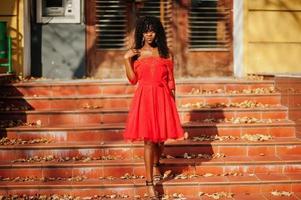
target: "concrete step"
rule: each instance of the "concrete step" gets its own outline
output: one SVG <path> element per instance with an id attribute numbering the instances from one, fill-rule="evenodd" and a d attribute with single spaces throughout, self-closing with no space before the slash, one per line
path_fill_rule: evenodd
<path id="1" fill-rule="evenodd" d="M 121 94 L 110 95 L 76 96 L 70 96 L 40 97 L 18 97 L 14 96 L 10 97 L 0 96 L 0 101 L 1 111 L 11 110 L 15 111 L 16 110 L 26 111 L 27 110 L 54 110 L 63 109 L 68 110 L 72 109 L 99 108 L 104 108 L 108 109 L 117 108 L 124 109 L 129 108 L 132 100 L 133 96 L 132 94 Z M 246 101 L 251 101 L 257 103 L 265 104 L 273 106 L 281 104 L 281 98 L 280 93 L 266 94 L 198 94 L 194 95 L 188 94 L 179 95 L 177 92 L 176 97 L 176 103 L 179 108 L 187 104 L 192 103 L 190 104 L 200 103 L 215 106 L 213 105 L 224 103 L 224 104 L 239 103 Z"/>
<path id="2" fill-rule="evenodd" d="M 7 189 L 6 191 L 0 191 L 0 195 L 2 192 L 4 193 L 3 197 L 6 199 L 23 198 L 27 199 L 56 198 L 67 198 L 71 200 L 80 199 L 110 199 L 123 200 L 144 199 L 144 200 L 149 198 L 137 198 L 145 195 L 145 189 L 140 188 L 131 192 L 127 192 L 122 188 L 117 192 L 113 191 L 109 188 L 108 190 L 101 188 L 101 190 L 97 189 L 73 189 L 58 189 L 54 191 L 47 189 L 34 189 L 30 190 L 22 189 L 13 190 Z M 279 199 L 284 200 L 299 200 L 301 195 L 299 192 L 293 192 L 290 197 L 283 197 L 285 196 L 278 197 L 272 196 L 271 191 L 267 192 L 253 192 L 251 188 L 250 190 L 242 189 L 236 190 L 233 187 L 226 191 L 239 191 L 233 194 L 233 197 L 225 198 L 221 198 L 219 199 L 242 200 L 275 200 Z M 212 197 L 203 196 L 199 197 L 194 197 L 185 195 L 183 199 L 188 200 L 211 200 L 214 198 Z M 220 193 L 224 191 L 219 190 L 214 187 L 212 188 L 210 187 L 206 189 L 201 189 L 206 191 L 207 195 L 214 195 L 214 193 Z M 172 197 L 175 194 L 179 194 L 179 192 L 174 192 L 171 190 L 169 190 L 168 199 L 174 200 L 181 199 Z M 181 189 L 185 191 L 186 187 L 178 188 L 176 189 Z M 246 188 L 242 185 L 238 185 L 239 188 Z M 17 193 L 19 195 L 12 195 Z M 239 192 L 240 191 L 245 191 L 247 192 Z M 164 195 L 165 199 L 168 198 Z"/>
<path id="3" fill-rule="evenodd" d="M 0 85 L 10 84 L 14 82 L 18 79 L 16 75 L 14 74 L 0 73 Z"/>
<path id="4" fill-rule="evenodd" d="M 284 155 L 282 156 L 230 156 L 215 158 L 193 158 L 189 159 L 181 158 L 165 158 L 161 159 L 162 166 L 163 168 L 170 167 L 183 170 L 184 169 L 194 169 L 199 166 L 204 166 L 223 165 L 221 166 L 237 165 L 238 169 L 240 169 L 240 166 L 249 165 L 260 165 L 264 164 L 269 165 L 272 169 L 271 165 L 282 165 L 286 164 L 290 169 L 290 165 L 294 165 L 298 171 L 300 168 L 301 159 L 300 155 Z M 70 168 L 75 167 L 108 167 L 108 169 L 114 168 L 118 170 L 123 166 L 127 166 L 128 170 L 132 170 L 136 167 L 144 168 L 144 162 L 142 157 L 135 157 L 135 159 L 129 158 L 125 158 L 123 159 L 111 153 L 112 156 L 116 156 L 111 159 L 107 158 L 102 160 L 93 159 L 85 160 L 87 159 L 77 158 L 73 159 L 71 157 L 67 160 L 65 156 L 63 160 L 55 157 L 51 157 L 53 159 L 43 160 L 28 162 L 21 161 L 3 160 L 0 163 L 1 168 L 37 168 L 35 167 L 41 168 L 66 167 Z M 276 168 L 277 170 L 280 168 Z"/>
<path id="5" fill-rule="evenodd" d="M 117 159 L 135 159 L 139 157 L 143 157 L 144 151 L 144 146 L 142 142 L 126 143 L 122 141 L 108 142 L 97 142 L 69 142 L 59 143 L 55 142 L 46 144 L 5 145 L 1 145 L 0 148 L 1 152 L 0 155 L 0 159 L 7 160 L 15 160 L 37 156 L 42 157 L 46 157 L 50 155 L 54 156 L 55 158 L 66 157 L 77 157 L 85 159 L 87 157 L 103 160 L 101 157 L 109 157 L 107 156 L 117 157 Z M 197 156 L 199 154 L 206 154 L 210 155 L 215 154 L 222 154 L 227 157 L 238 156 L 263 156 L 261 157 L 270 156 L 276 156 L 299 155 L 301 152 L 301 139 L 295 138 L 276 138 L 269 141 L 261 142 L 252 142 L 240 139 L 225 141 L 215 141 L 211 142 L 207 141 L 201 142 L 195 142 L 191 140 L 175 141 L 166 142 L 164 152 L 165 155 L 181 158 L 186 154 L 191 157 Z"/>
<path id="6" fill-rule="evenodd" d="M 80 141 L 97 141 L 101 142 L 123 140 L 123 132 L 125 127 L 124 123 L 110 123 L 105 124 L 81 124 L 77 125 L 71 124 L 67 125 L 39 126 L 21 126 L 9 128 L 4 128 L 0 129 L 1 136 L 3 137 L 27 139 L 36 138 L 43 138 L 41 137 L 49 138 L 55 141 L 73 142 Z M 289 120 L 283 120 L 270 123 L 237 124 L 231 123 L 209 123 L 201 122 L 185 123 L 182 125 L 185 132 L 187 132 L 191 138 L 203 135 L 233 136 L 240 137 L 246 134 L 259 134 L 270 135 L 273 137 L 289 137 L 287 138 L 295 137 L 295 123 Z"/>
<path id="7" fill-rule="evenodd" d="M 97 109 L 65 110 L 31 111 L 0 111 L 0 120 L 19 120 L 23 122 L 34 123 L 38 121 L 44 125 L 71 124 L 108 123 L 125 123 L 128 116 L 128 109 L 107 109 Z M 287 108 L 283 106 L 270 106 L 272 107 L 256 108 L 203 108 L 199 109 L 179 108 L 178 111 L 180 119 L 182 123 L 194 121 L 202 121 L 208 119 L 227 119 L 241 117 L 247 117 L 259 119 L 288 119 Z"/>
<path id="8" fill-rule="evenodd" d="M 130 85 L 128 81 L 124 79 L 119 80 L 76 80 L 66 81 L 60 80 L 32 81 L 28 81 L 11 84 L 2 85 L 0 86 L 1 96 L 49 96 L 47 97 L 82 95 L 93 95 L 128 94 L 132 94 L 137 86 Z M 190 92 L 193 88 L 203 90 L 221 90 L 228 91 L 259 88 L 268 88 L 274 86 L 274 81 L 270 80 L 249 80 L 225 78 L 204 79 L 200 78 L 201 79 L 188 79 L 176 80 L 176 89 L 180 95 L 181 94 Z"/>
<path id="9" fill-rule="evenodd" d="M 166 159 L 161 161 L 160 170 L 161 174 L 163 174 L 170 170 L 171 176 L 180 174 L 204 176 L 234 176 L 234 172 L 238 178 L 243 175 L 248 176 L 253 176 L 253 174 L 284 174 L 286 175 L 301 174 L 301 166 L 300 157 L 288 157 L 287 162 L 281 162 L 279 158 L 270 156 L 266 159 L 259 158 L 258 156 L 253 156 L 248 160 L 244 159 L 240 160 L 238 159 L 242 157 L 232 157 L 225 158 L 223 163 L 213 160 L 202 161 L 204 162 L 194 160 L 183 162 L 183 159 L 169 160 Z M 59 162 L 23 163 L 10 163 L 6 161 L 2 161 L 0 167 L 1 167 L 0 174 L 1 177 L 9 177 L 13 178 L 30 176 L 31 177 L 41 177 L 45 176 L 50 177 L 68 177 L 85 176 L 88 178 L 98 179 L 100 177 L 108 177 L 112 176 L 118 178 L 127 174 L 138 176 L 145 176 L 144 164 L 142 160 L 136 160 L 134 163 L 128 160 L 120 161 L 112 161 L 108 160 L 103 162 L 98 161 L 82 162 L 73 161 Z"/>
<path id="10" fill-rule="evenodd" d="M 291 179 L 287 176 L 281 175 L 258 175 L 254 177 L 239 178 L 235 177 L 232 178 L 228 177 L 216 177 L 196 178 L 193 180 L 168 180 L 160 182 L 156 185 L 157 190 L 167 195 L 171 195 L 175 193 L 180 193 L 186 196 L 203 199 L 208 199 L 198 195 L 201 193 L 206 193 L 211 194 L 217 192 L 233 193 L 233 198 L 229 199 L 237 199 L 236 195 L 251 195 L 256 193 L 271 199 L 272 196 L 271 191 L 283 191 L 297 193 L 291 195 L 297 199 L 297 196 L 300 191 L 301 182 L 300 177 Z M 146 192 L 146 189 L 144 180 L 117 180 L 103 181 L 92 179 L 87 181 L 67 183 L 63 181 L 49 182 L 17 183 L 12 183 L 1 185 L 0 189 L 9 191 L 14 190 L 15 194 L 21 191 L 38 191 L 38 193 L 50 193 L 63 194 L 61 193 L 88 196 L 99 194 L 98 195 L 118 193 L 122 195 L 126 195 L 129 199 L 137 195 L 143 196 Z"/>

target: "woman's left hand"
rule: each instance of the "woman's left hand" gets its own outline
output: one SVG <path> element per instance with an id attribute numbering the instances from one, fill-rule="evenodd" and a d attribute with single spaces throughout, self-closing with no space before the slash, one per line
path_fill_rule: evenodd
<path id="1" fill-rule="evenodd" d="M 172 96 L 175 101 L 175 90 L 171 90 Z"/>

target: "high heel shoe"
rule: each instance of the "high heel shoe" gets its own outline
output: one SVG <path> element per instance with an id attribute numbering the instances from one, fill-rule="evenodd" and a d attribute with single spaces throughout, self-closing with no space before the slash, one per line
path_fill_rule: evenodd
<path id="1" fill-rule="evenodd" d="M 155 181 L 160 181 L 162 179 L 162 175 L 161 174 L 155 174 L 153 177 Z M 160 164 L 159 161 L 158 163 L 154 163 L 153 166 L 153 167 L 158 168 L 159 168 Z M 158 169 L 159 173 L 160 173 L 160 169 Z"/>
<path id="2" fill-rule="evenodd" d="M 148 196 L 150 200 L 159 200 L 159 195 L 157 191 L 155 190 L 154 186 L 153 181 L 146 181 L 146 184 L 148 192 Z"/>

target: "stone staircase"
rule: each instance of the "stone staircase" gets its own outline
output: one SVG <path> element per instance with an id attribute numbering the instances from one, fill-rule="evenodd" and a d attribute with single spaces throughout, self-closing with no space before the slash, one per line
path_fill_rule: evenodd
<path id="1" fill-rule="evenodd" d="M 41 199 L 77 199 L 143 199 L 145 192 L 144 181 L 143 146 L 142 142 L 128 143 L 123 141 L 122 133 L 135 87 L 122 80 L 99 81 L 95 80 L 45 81 L 27 81 L 0 85 L 0 118 L 1 122 L 0 161 L 0 192 L 2 199 L 32 198 Z M 166 196 L 162 199 L 184 199 L 181 195 L 188 199 L 213 199 L 220 195 L 220 199 L 259 199 L 301 199 L 301 140 L 296 135 L 295 123 L 288 118 L 288 107 L 281 105 L 281 94 L 275 89 L 273 80 L 244 80 L 220 78 L 221 79 L 189 79 L 177 81 L 177 94 L 176 101 L 182 124 L 189 137 L 185 140 L 167 142 L 161 162 L 161 171 L 165 176 L 157 185 L 159 191 Z"/>

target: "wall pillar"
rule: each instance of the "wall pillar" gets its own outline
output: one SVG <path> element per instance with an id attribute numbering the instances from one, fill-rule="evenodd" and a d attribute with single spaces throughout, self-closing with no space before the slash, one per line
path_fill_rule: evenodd
<path id="1" fill-rule="evenodd" d="M 233 52 L 234 72 L 234 76 L 237 77 L 241 77 L 244 75 L 243 54 L 244 50 L 243 43 L 243 37 L 244 23 L 243 25 L 244 19 L 244 8 L 243 6 L 245 2 L 244 1 L 246 0 L 234 0 L 233 3 L 234 3 L 233 8 L 233 35 Z"/>
<path id="2" fill-rule="evenodd" d="M 23 43 L 24 41 L 23 47 L 24 45 L 23 62 L 24 64 L 23 69 L 23 73 L 25 77 L 31 75 L 31 48 L 30 43 L 31 45 L 30 23 L 30 1 L 24 1 L 24 14 L 23 18 L 24 22 L 23 30 L 24 34 L 24 38 Z"/>

